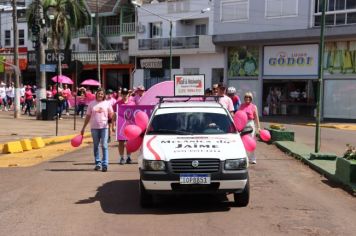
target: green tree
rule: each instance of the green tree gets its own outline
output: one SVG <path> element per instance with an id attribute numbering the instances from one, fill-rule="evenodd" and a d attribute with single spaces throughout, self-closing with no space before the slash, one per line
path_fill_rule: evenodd
<path id="1" fill-rule="evenodd" d="M 43 19 L 49 23 L 53 48 L 57 51 L 60 47 L 62 41 L 65 50 L 66 49 L 70 48 L 71 41 L 72 37 L 71 38 L 72 29 L 77 30 L 81 28 L 90 23 L 90 15 L 85 6 L 84 0 L 42 0 L 40 3 L 43 9 Z M 35 21 L 36 15 L 35 13 L 36 5 L 35 1 L 30 4 L 30 5 L 27 11 L 27 17 L 29 24 L 29 29 L 31 29 Z M 53 19 L 49 19 L 49 15 L 53 15 Z"/>
<path id="2" fill-rule="evenodd" d="M 84 0 L 43 0 L 43 8 L 45 13 L 50 12 L 54 16 L 51 21 L 51 35 L 53 47 L 57 50 L 59 49 L 61 44 L 61 40 L 63 41 L 64 49 L 69 49 L 71 42 L 71 35 L 72 29 L 77 30 L 81 28 L 90 23 L 90 15 L 85 6 Z M 45 15 L 48 17 L 48 14 Z"/>

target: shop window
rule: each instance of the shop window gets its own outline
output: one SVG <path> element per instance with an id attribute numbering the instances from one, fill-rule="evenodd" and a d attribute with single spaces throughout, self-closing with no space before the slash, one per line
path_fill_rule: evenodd
<path id="1" fill-rule="evenodd" d="M 239 21 L 248 20 L 249 18 L 249 0 L 232 0 L 228 1 L 221 1 L 220 12 L 220 20 L 223 22 L 235 21 Z"/>
<path id="2" fill-rule="evenodd" d="M 25 45 L 25 37 L 24 30 L 19 30 L 18 33 L 18 44 L 21 46 Z"/>
<path id="3" fill-rule="evenodd" d="M 290 17 L 293 17 L 298 15 L 298 0 L 266 0 L 265 5 L 266 3 L 266 9 L 265 16 L 268 18 Z"/>
<path id="4" fill-rule="evenodd" d="M 153 22 L 155 23 L 150 23 L 150 37 L 153 38 L 162 37 L 162 22 Z"/>
<path id="5" fill-rule="evenodd" d="M 354 0 L 325 0 L 326 2 L 326 25 L 332 26 L 350 24 L 355 24 L 356 22 L 355 18 L 356 10 L 356 1 Z M 322 0 L 315 0 L 314 13 L 314 26 L 320 26 L 321 22 L 322 6 Z"/>
<path id="6" fill-rule="evenodd" d="M 199 35 L 205 35 L 207 34 L 206 30 L 207 32 L 206 28 L 206 24 L 199 24 L 195 26 L 195 31 L 196 33 L 194 34 Z"/>
<path id="7" fill-rule="evenodd" d="M 9 30 L 5 30 L 5 46 L 11 46 L 11 31 Z"/>

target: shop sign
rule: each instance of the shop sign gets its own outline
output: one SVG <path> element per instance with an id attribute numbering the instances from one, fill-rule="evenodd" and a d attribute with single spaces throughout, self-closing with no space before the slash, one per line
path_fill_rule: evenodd
<path id="1" fill-rule="evenodd" d="M 168 57 L 158 57 L 150 58 L 152 57 L 148 58 L 137 58 L 136 65 L 138 70 L 139 69 L 169 69 L 170 65 L 170 58 Z M 172 69 L 179 69 L 180 67 L 180 57 L 172 57 Z"/>
<path id="2" fill-rule="evenodd" d="M 174 95 L 177 96 L 202 96 L 204 95 L 205 81 L 205 75 L 174 75 Z"/>
<path id="3" fill-rule="evenodd" d="M 279 46 L 268 46 L 264 47 L 264 65 L 263 70 L 265 76 L 318 76 L 318 44 L 309 44 L 307 45 L 301 45 Z"/>
<path id="4" fill-rule="evenodd" d="M 141 59 L 140 61 L 140 64 L 141 68 L 145 68 L 149 69 L 154 68 L 161 69 L 162 67 L 162 59 L 158 58 L 149 58 L 145 59 Z"/>
<path id="5" fill-rule="evenodd" d="M 45 64 L 53 64 L 57 65 L 59 59 L 61 60 L 62 68 L 62 69 L 66 69 L 68 68 L 71 61 L 71 50 L 61 50 L 58 54 L 53 50 L 46 50 L 45 53 Z M 37 61 L 36 52 L 34 51 L 28 51 L 27 55 L 28 63 L 28 69 L 30 70 L 34 70 L 36 69 Z"/>
<path id="6" fill-rule="evenodd" d="M 228 47 L 228 78 L 239 77 L 257 77 L 259 73 L 259 59 L 258 61 L 259 55 L 259 47 L 255 46 L 242 46 L 238 47 Z"/>

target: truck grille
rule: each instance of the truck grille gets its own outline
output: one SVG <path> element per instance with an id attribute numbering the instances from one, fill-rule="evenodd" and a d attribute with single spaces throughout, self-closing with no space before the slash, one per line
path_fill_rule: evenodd
<path id="1" fill-rule="evenodd" d="M 172 170 L 174 173 L 209 173 L 218 172 L 219 170 L 220 164 L 220 160 L 218 159 L 174 159 L 170 161 L 170 162 Z M 192 166 L 193 161 L 198 161 L 199 163 L 197 167 L 193 167 L 193 164 Z"/>

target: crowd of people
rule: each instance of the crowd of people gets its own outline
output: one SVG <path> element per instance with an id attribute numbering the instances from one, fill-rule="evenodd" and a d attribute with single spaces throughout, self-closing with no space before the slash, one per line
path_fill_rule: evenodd
<path id="1" fill-rule="evenodd" d="M 145 88 L 141 85 L 131 90 L 124 88 L 120 88 L 116 91 L 109 89 L 105 91 L 100 88 L 94 92 L 88 87 L 80 87 L 72 92 L 66 83 L 60 86 L 54 85 L 49 85 L 46 95 L 47 99 L 56 99 L 59 105 L 57 112 L 59 119 L 62 119 L 62 113 L 69 115 L 69 107 L 74 105 L 76 114 L 85 119 L 81 133 L 83 134 L 87 125 L 90 123 L 92 136 L 94 143 L 95 170 L 107 171 L 108 163 L 108 154 L 107 146 L 111 139 L 111 135 L 115 130 L 116 108 L 122 105 L 138 105 L 141 98 L 145 92 Z M 258 115 L 258 110 L 255 104 L 253 104 L 253 94 L 250 92 L 245 93 L 243 102 L 241 101 L 234 87 L 230 87 L 226 88 L 223 84 L 213 84 L 212 88 L 205 89 L 205 96 L 219 96 L 219 103 L 227 109 L 233 117 L 238 110 L 246 112 L 248 118 L 248 122 L 247 126 L 253 129 L 251 135 L 253 138 L 260 129 L 260 125 Z M 21 109 L 25 114 L 32 115 L 31 110 L 35 109 L 36 90 L 36 86 L 23 85 L 20 90 L 21 100 Z M 13 103 L 15 95 L 14 84 L 12 83 L 7 84 L 0 82 L 0 102 L 1 110 L 6 111 L 13 109 Z M 125 144 L 127 140 L 118 140 L 119 164 L 132 163 L 131 154 L 126 150 L 125 156 Z M 256 158 L 254 153 L 248 153 L 249 159 L 251 163 L 256 164 Z M 102 161 L 99 157 L 99 144 L 101 144 L 103 155 Z M 73 105 L 73 97 L 76 97 L 76 101 Z"/>
<path id="2" fill-rule="evenodd" d="M 90 125 L 94 146 L 94 152 L 95 166 L 94 170 L 101 170 L 105 172 L 107 171 L 109 162 L 108 157 L 108 142 L 110 142 L 111 133 L 115 131 L 116 109 L 122 105 L 133 105 L 138 104 L 145 91 L 144 86 L 139 86 L 133 90 L 129 90 L 125 88 L 120 88 L 116 93 L 110 89 L 106 91 L 99 89 L 95 92 L 94 100 L 89 104 L 87 109 L 84 123 L 81 132 L 83 135 L 88 124 Z M 211 89 L 205 89 L 205 96 L 219 96 L 219 103 L 227 109 L 232 116 L 239 110 L 246 112 L 248 120 L 247 126 L 253 129 L 253 131 L 250 135 L 254 137 L 255 133 L 260 131 L 260 126 L 258 116 L 258 111 L 256 105 L 252 103 L 253 97 L 252 92 L 247 92 L 244 96 L 244 100 L 242 103 L 236 92 L 236 88 L 232 87 L 227 88 L 222 84 L 214 84 Z M 118 140 L 119 164 L 128 164 L 132 163 L 131 154 L 126 150 L 126 157 L 125 154 L 125 145 L 127 140 L 123 139 L 122 140 Z M 79 88 L 77 94 L 80 98 L 77 105 L 77 112 L 83 117 L 85 102 L 85 98 L 90 91 L 88 91 L 84 88 Z M 253 152 L 248 152 L 248 156 L 251 163 L 256 164 L 256 158 Z M 103 155 L 101 160 L 99 156 L 99 146 L 101 146 Z"/>
<path id="3" fill-rule="evenodd" d="M 24 114 L 32 115 L 31 110 L 35 109 L 36 90 L 36 86 L 24 85 L 23 84 L 20 88 L 20 101 L 21 111 L 24 111 Z M 14 109 L 15 91 L 14 83 L 12 82 L 5 84 L 4 82 L 0 82 L 0 110 L 3 111 L 10 111 Z"/>

